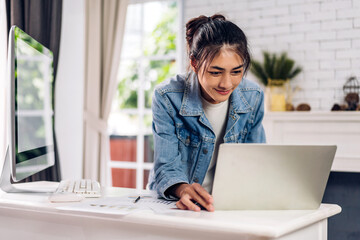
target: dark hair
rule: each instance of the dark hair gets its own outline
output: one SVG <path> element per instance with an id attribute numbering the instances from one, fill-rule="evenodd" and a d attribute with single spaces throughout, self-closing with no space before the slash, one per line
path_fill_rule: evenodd
<path id="1" fill-rule="evenodd" d="M 186 38 L 187 42 L 188 56 L 191 61 L 195 61 L 196 65 L 194 68 L 198 71 L 204 63 L 205 65 L 204 70 L 208 68 L 209 65 L 220 50 L 221 48 L 225 46 L 235 51 L 244 61 L 244 74 L 247 71 L 251 61 L 246 37 L 242 30 L 238 26 L 231 22 L 226 20 L 224 16 L 219 14 L 216 14 L 210 17 L 202 15 L 196 18 L 189 20 L 186 25 Z"/>

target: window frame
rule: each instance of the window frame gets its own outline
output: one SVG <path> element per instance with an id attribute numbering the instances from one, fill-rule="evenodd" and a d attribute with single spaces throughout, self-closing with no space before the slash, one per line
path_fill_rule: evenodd
<path id="1" fill-rule="evenodd" d="M 144 162 L 145 155 L 144 150 L 145 137 L 152 134 L 151 128 L 145 128 L 143 120 L 145 116 L 152 114 L 151 108 L 145 108 L 145 91 L 144 87 L 145 77 L 145 68 L 143 64 L 145 60 L 170 60 L 174 59 L 176 62 L 176 68 L 178 72 L 182 71 L 184 68 L 183 58 L 184 48 L 183 17 L 184 15 L 183 0 L 170 0 L 177 2 L 178 14 L 177 18 L 178 24 L 176 44 L 176 50 L 175 54 L 172 54 L 160 56 L 144 56 L 143 51 L 140 57 L 128 58 L 121 58 L 121 61 L 132 60 L 138 61 L 139 86 L 137 90 L 137 108 L 131 109 L 119 109 L 110 113 L 124 113 L 138 116 L 139 120 L 139 128 L 136 135 L 136 162 L 118 161 L 112 161 L 110 156 L 106 166 L 106 180 L 107 186 L 112 186 L 112 169 L 115 168 L 136 170 L 136 189 L 141 190 L 145 188 L 144 183 L 144 171 L 153 169 L 153 163 Z M 130 0 L 128 4 L 143 4 L 149 2 L 155 2 L 168 1 L 166 0 Z M 144 14 L 142 14 L 141 24 L 141 33 L 144 34 L 144 22 L 143 20 Z M 141 49 L 144 45 L 144 36 L 141 37 Z"/>

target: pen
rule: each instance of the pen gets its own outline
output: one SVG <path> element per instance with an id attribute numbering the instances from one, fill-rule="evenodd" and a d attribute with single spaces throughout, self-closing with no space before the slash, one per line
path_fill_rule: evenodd
<path id="1" fill-rule="evenodd" d="M 134 201 L 134 203 L 136 203 L 140 200 L 140 196 L 138 196 Z"/>

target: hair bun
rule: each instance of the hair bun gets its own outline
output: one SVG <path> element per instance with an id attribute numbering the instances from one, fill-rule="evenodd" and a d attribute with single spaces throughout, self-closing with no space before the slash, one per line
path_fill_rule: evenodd
<path id="1" fill-rule="evenodd" d="M 214 15 L 210 17 L 208 17 L 212 20 L 219 20 L 226 21 L 226 19 L 223 15 L 219 14 L 216 14 Z"/>
<path id="2" fill-rule="evenodd" d="M 201 28 L 201 26 L 209 22 L 217 20 L 226 21 L 226 18 L 222 15 L 220 14 L 216 14 L 209 17 L 207 17 L 203 15 L 199 16 L 200 17 L 193 18 L 187 22 L 186 27 L 186 38 L 188 49 L 189 50 L 190 50 L 192 45 L 194 36 L 197 31 Z"/>
<path id="3" fill-rule="evenodd" d="M 186 27 L 186 38 L 188 49 L 189 51 L 191 48 L 192 44 L 195 33 L 197 32 L 201 25 L 205 24 L 205 23 L 209 22 L 209 18 L 203 15 L 202 15 L 200 16 L 192 19 L 187 22 Z"/>

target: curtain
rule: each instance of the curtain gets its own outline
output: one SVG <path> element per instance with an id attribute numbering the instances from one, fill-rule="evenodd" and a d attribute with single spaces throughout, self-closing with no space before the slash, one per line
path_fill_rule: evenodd
<path id="1" fill-rule="evenodd" d="M 7 97 L 6 93 L 7 85 L 7 78 L 6 74 L 7 66 L 7 43 L 8 33 L 7 29 L 6 8 L 5 1 L 0 1 L 0 173 L 2 168 L 4 159 L 5 158 L 7 139 L 7 133 L 6 129 L 7 123 L 6 115 Z"/>
<path id="2" fill-rule="evenodd" d="M 105 178 L 106 164 L 109 160 L 110 156 L 109 149 L 109 137 L 107 133 L 107 121 L 109 116 L 113 98 L 116 91 L 117 77 L 120 60 L 122 42 L 123 40 L 128 0 L 89 0 L 85 2 L 85 75 L 84 108 L 84 153 L 83 172 L 84 178 L 90 178 L 100 181 L 104 186 L 107 183 Z"/>
<path id="3" fill-rule="evenodd" d="M 62 0 L 6 0 L 6 6 L 8 30 L 8 33 L 12 25 L 16 25 L 53 52 L 54 56 L 53 67 L 54 65 L 54 74 L 53 89 L 55 88 L 56 76 L 59 52 L 61 27 L 62 5 Z M 55 165 L 36 174 L 24 180 L 25 181 L 37 181 L 42 180 L 53 181 L 57 181 L 61 180 L 60 166 L 55 132 L 54 133 L 55 163 Z M 53 91 L 53 97 L 55 92 Z"/>

